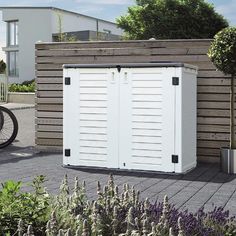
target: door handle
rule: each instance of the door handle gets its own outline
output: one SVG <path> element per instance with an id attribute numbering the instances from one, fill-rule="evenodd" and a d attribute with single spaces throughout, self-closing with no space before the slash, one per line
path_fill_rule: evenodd
<path id="1" fill-rule="evenodd" d="M 111 84 L 115 84 L 116 82 L 115 76 L 115 72 L 112 72 L 111 79 Z"/>
<path id="2" fill-rule="evenodd" d="M 128 73 L 126 71 L 124 74 L 124 84 L 128 84 Z"/>

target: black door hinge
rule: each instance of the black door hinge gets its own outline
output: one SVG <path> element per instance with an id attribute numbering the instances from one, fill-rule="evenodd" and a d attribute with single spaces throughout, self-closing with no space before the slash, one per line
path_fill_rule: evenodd
<path id="1" fill-rule="evenodd" d="M 174 86 L 179 85 L 179 77 L 172 77 L 172 85 L 176 85 Z"/>
<path id="2" fill-rule="evenodd" d="M 71 150 L 69 149 L 65 149 L 65 156 L 68 157 L 71 155 Z"/>
<path id="3" fill-rule="evenodd" d="M 71 78 L 69 77 L 65 77 L 65 85 L 70 85 L 71 83 Z"/>
<path id="4" fill-rule="evenodd" d="M 172 155 L 172 163 L 178 163 L 178 155 Z"/>

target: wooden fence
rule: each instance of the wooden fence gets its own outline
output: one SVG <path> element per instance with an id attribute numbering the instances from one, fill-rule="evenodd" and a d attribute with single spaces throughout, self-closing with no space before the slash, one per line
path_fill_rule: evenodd
<path id="1" fill-rule="evenodd" d="M 39 149 L 48 150 L 62 150 L 62 140 L 63 136 L 62 129 L 62 111 L 63 107 L 62 100 L 62 65 L 70 63 L 76 64 L 79 63 L 114 63 L 137 62 L 170 61 L 183 62 L 195 65 L 199 67 L 198 78 L 198 108 L 197 112 L 198 116 L 197 123 L 197 147 L 198 161 L 215 162 L 219 161 L 220 147 L 229 145 L 229 104 L 230 80 L 215 68 L 208 58 L 207 53 L 211 40 L 166 40 L 142 41 L 93 42 L 59 43 L 40 43 L 36 45 L 36 73 L 37 77 L 36 120 L 36 145 Z"/>

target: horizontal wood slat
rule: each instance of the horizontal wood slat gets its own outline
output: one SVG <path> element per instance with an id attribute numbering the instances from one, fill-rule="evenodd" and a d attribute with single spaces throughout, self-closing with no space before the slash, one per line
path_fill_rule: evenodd
<path id="1" fill-rule="evenodd" d="M 36 104 L 61 104 L 63 103 L 63 99 L 62 97 L 58 98 L 47 97 L 43 98 L 37 97 L 35 101 L 36 101 Z"/>
<path id="2" fill-rule="evenodd" d="M 36 125 L 36 130 L 39 131 L 45 132 L 43 131 L 47 130 L 47 132 L 62 132 L 63 130 L 63 126 L 61 125 L 62 126 L 56 125 Z"/>
<path id="3" fill-rule="evenodd" d="M 42 77 L 62 77 L 63 74 L 62 69 L 50 69 L 52 70 L 46 69 L 41 69 L 37 71 L 36 74 L 39 78 Z M 202 78 L 221 78 L 224 76 L 221 72 L 214 70 L 199 70 L 198 72 L 198 76 Z M 61 62 L 61 64 L 69 63 L 77 63 L 75 64 L 83 63 L 87 64 L 87 61 L 78 61 L 76 62 L 73 58 L 69 61 L 65 62 Z M 168 59 L 160 58 L 158 58 L 154 60 L 152 61 L 168 61 Z M 111 63 L 113 62 L 111 58 L 111 60 L 108 59 L 107 61 L 102 61 L 102 63 L 108 62 L 107 63 L 111 62 Z M 142 62 L 144 61 L 138 59 L 141 57 L 138 57 L 136 62 Z M 133 60 L 131 61 L 127 61 L 126 59 L 126 62 L 134 62 Z M 183 62 L 188 62 L 187 60 Z M 177 61 L 178 61 L 178 59 L 174 60 Z M 123 61 L 124 62 L 122 58 L 121 61 Z M 115 62 L 113 63 L 117 62 L 118 61 L 114 61 Z M 224 78 L 228 78 L 230 77 L 226 77 Z M 51 60 L 55 61 L 54 59 Z M 96 62 L 99 63 L 99 61 Z M 94 61 L 93 65 L 95 63 Z"/>
<path id="4" fill-rule="evenodd" d="M 197 117 L 197 123 L 200 124 L 207 124 L 222 125 L 228 124 L 230 121 L 230 119 L 229 118 L 219 117 Z"/>
<path id="5" fill-rule="evenodd" d="M 198 117 L 225 117 L 229 118 L 230 116 L 230 111 L 228 110 L 223 110 L 207 109 L 198 109 L 197 112 Z"/>
<path id="6" fill-rule="evenodd" d="M 197 155 L 201 155 L 212 156 L 219 156 L 220 152 L 220 149 L 218 148 L 202 148 L 198 147 L 197 151 Z"/>
<path id="7" fill-rule="evenodd" d="M 37 57 L 37 62 L 40 63 L 57 63 L 66 64 L 74 63 L 72 64 L 85 63 L 115 63 L 120 62 L 118 63 L 132 62 L 130 63 L 137 62 L 143 62 L 148 61 L 146 62 L 166 61 L 170 61 L 170 59 L 173 61 L 191 62 L 195 61 L 208 62 L 209 60 L 208 56 L 206 55 L 162 55 L 164 56 L 158 55 L 136 55 L 130 56 L 132 55 L 123 56 L 117 55 L 119 56 L 89 56 L 75 57 L 77 56 L 71 57 Z M 40 72 L 39 74 L 36 75 L 40 75 Z"/>
<path id="8" fill-rule="evenodd" d="M 36 113 L 36 117 L 43 118 L 62 118 L 63 114 L 62 112 L 47 112 L 37 111 Z"/>
<path id="9" fill-rule="evenodd" d="M 205 79 L 207 78 L 202 78 L 198 76 L 197 85 L 200 86 L 209 86 L 213 85 L 214 86 L 230 86 L 230 80 L 227 78 L 211 78 Z"/>
<path id="10" fill-rule="evenodd" d="M 170 48 L 171 47 L 184 47 L 193 48 L 208 47 L 211 41 L 212 40 L 206 39 L 192 39 L 184 40 L 180 39 L 180 40 L 176 39 L 178 40 L 159 40 L 153 41 L 145 40 L 139 41 L 141 40 L 123 41 L 115 41 L 88 42 L 69 42 L 63 43 L 65 42 L 59 43 L 61 42 L 55 43 L 37 43 L 36 45 L 36 49 L 39 50 L 51 50 L 60 48 L 61 49 L 72 49 L 74 50 L 78 48 L 120 48 L 124 47 L 129 48 L 133 47 L 134 49 L 139 48 L 147 48 L 166 47 Z"/>
<path id="11" fill-rule="evenodd" d="M 45 146 L 61 146 L 63 145 L 63 141 L 62 139 L 58 139 L 42 138 L 36 138 L 36 145 Z"/>
<path id="12" fill-rule="evenodd" d="M 160 61 L 177 61 L 192 64 L 199 67 L 198 79 L 197 112 L 198 116 L 197 121 L 197 147 L 198 161 L 219 162 L 219 151 L 220 147 L 229 146 L 229 102 L 230 82 L 229 77 L 216 70 L 206 54 L 212 40 L 181 40 L 177 40 L 135 41 L 99 42 L 81 42 L 59 43 L 40 43 L 36 44 L 36 73 L 37 77 L 36 81 L 37 85 L 36 112 L 36 147 L 45 150 L 62 150 L 62 128 L 63 92 L 62 65 L 72 63 L 84 63 L 88 64 L 103 63 L 147 62 Z"/>
<path id="13" fill-rule="evenodd" d="M 37 83 L 37 86 L 36 87 L 38 91 L 54 91 L 61 90 L 62 92 L 63 88 L 63 84 L 62 83 L 58 84 L 53 83 L 51 84 L 43 84 Z"/>
<path id="14" fill-rule="evenodd" d="M 46 103 L 48 104 L 38 104 L 36 107 L 37 111 L 51 111 L 55 112 L 53 111 L 58 111 L 62 112 L 63 110 L 63 105 L 61 104 L 52 104 Z"/>
<path id="15" fill-rule="evenodd" d="M 59 126 L 63 125 L 63 121 L 62 119 L 54 118 L 44 118 L 36 117 L 36 119 L 35 123 L 39 125 L 41 124 L 42 125 L 54 125 L 52 126 L 56 125 L 60 125 Z"/>
<path id="16" fill-rule="evenodd" d="M 61 91 L 50 91 L 50 93 L 48 89 L 48 91 L 42 91 L 38 90 L 37 93 L 36 92 L 38 98 L 44 98 L 42 97 L 47 98 L 51 98 L 49 97 L 56 98 L 62 98 L 63 94 L 63 92 Z"/>
<path id="17" fill-rule="evenodd" d="M 36 138 L 42 138 L 57 139 L 61 139 L 62 141 L 63 136 L 62 132 L 54 132 L 56 131 L 52 132 L 43 132 L 39 131 L 37 132 L 36 133 Z"/>
<path id="18" fill-rule="evenodd" d="M 198 93 L 202 93 L 206 94 L 204 93 L 209 94 L 209 93 L 218 94 L 227 94 L 227 96 L 230 92 L 230 86 L 215 86 L 211 85 L 213 86 L 203 85 L 198 85 Z"/>
<path id="19" fill-rule="evenodd" d="M 225 125 L 221 125 L 205 124 L 198 124 L 197 127 L 198 132 L 210 132 L 225 133 L 229 133 L 230 131 L 229 126 Z"/>
<path id="20" fill-rule="evenodd" d="M 230 109 L 230 106 L 229 101 L 225 102 L 220 101 L 214 102 L 216 101 L 209 101 L 205 100 L 207 101 L 198 101 L 197 103 L 197 107 L 200 108 L 215 109 L 219 110 L 222 109 Z"/>
<path id="21" fill-rule="evenodd" d="M 57 77 L 55 76 L 53 77 L 37 77 L 36 81 L 38 86 L 38 84 L 62 84 L 63 82 L 63 80 L 61 76 Z"/>
<path id="22" fill-rule="evenodd" d="M 36 64 L 36 69 L 39 70 L 61 70 L 62 68 L 62 64 L 60 63 L 54 63 L 56 62 L 49 64 Z M 189 64 L 193 64 L 197 66 L 200 70 L 216 70 L 216 69 L 213 64 L 209 61 L 203 61 L 205 62 L 198 61 L 196 62 L 192 61 L 194 62 L 189 62 Z M 95 62 L 91 62 L 91 64 L 97 63 Z M 122 63 L 118 61 L 117 61 L 117 63 Z"/>
<path id="23" fill-rule="evenodd" d="M 62 153 L 63 149 L 62 145 L 56 146 L 55 145 L 51 146 L 49 145 L 45 146 L 44 144 L 42 145 L 36 144 L 36 146 L 37 150 L 45 152 L 49 152 L 52 153 L 50 152 Z"/>
<path id="24" fill-rule="evenodd" d="M 136 48 L 138 49 L 134 50 L 131 48 L 121 48 L 113 49 L 115 48 L 110 49 L 104 48 L 106 49 L 98 49 L 94 48 L 96 49 L 88 49 L 66 50 L 52 50 L 48 51 L 46 50 L 38 51 L 36 52 L 36 56 L 43 57 L 61 57 L 80 56 L 78 57 L 85 56 L 114 56 L 121 55 L 123 56 L 128 55 L 126 56 L 135 55 L 187 55 L 197 55 L 202 54 L 204 55 L 207 49 L 208 48 L 200 48 L 196 50 L 189 50 L 186 48 L 154 48 L 150 51 L 144 48 Z"/>
<path id="25" fill-rule="evenodd" d="M 200 163 L 204 163 L 206 162 L 216 164 L 216 163 L 219 164 L 220 162 L 219 154 L 214 156 L 204 155 L 199 155 L 198 153 L 198 162 Z"/>
<path id="26" fill-rule="evenodd" d="M 208 132 L 209 133 L 199 132 L 198 132 L 197 136 L 198 140 L 214 140 L 225 141 L 229 141 L 230 136 L 228 132 L 228 134 L 226 133 L 215 133 L 217 132 L 212 133 Z"/>
<path id="27" fill-rule="evenodd" d="M 225 147 L 229 146 L 229 143 L 226 141 L 212 140 L 214 141 L 210 140 L 198 140 L 197 145 L 197 147 L 206 148 L 216 148 L 220 149 L 220 147 Z"/>

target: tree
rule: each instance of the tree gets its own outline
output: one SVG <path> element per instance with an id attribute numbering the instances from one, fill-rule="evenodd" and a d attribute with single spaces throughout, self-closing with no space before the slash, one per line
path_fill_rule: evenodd
<path id="1" fill-rule="evenodd" d="M 63 30 L 63 18 L 62 14 L 58 11 L 57 13 L 58 27 L 58 33 L 56 39 L 57 42 L 72 42 L 76 41 L 76 37 L 72 35 L 67 34 L 69 33 L 64 33 Z"/>
<path id="2" fill-rule="evenodd" d="M 203 38 L 213 38 L 214 35 L 222 29 L 228 27 L 228 23 L 226 19 L 215 11 L 213 5 L 207 3 L 203 0 L 136 0 L 137 5 L 129 7 L 127 14 L 118 18 L 117 21 L 118 26 L 125 31 L 125 37 L 129 39 L 148 39 L 152 38 L 161 39 L 180 39 Z"/>
<path id="3" fill-rule="evenodd" d="M 235 150 L 236 146 L 236 140 L 234 131 L 235 127 L 235 104 L 234 100 L 235 94 L 235 90 L 236 68 L 236 27 L 228 27 L 216 34 L 209 50 L 208 55 L 213 63 L 216 67 L 218 69 L 224 73 L 224 74 L 228 74 L 231 75 L 231 81 L 230 104 L 230 148 Z"/>
<path id="4" fill-rule="evenodd" d="M 2 60 L 0 60 L 0 74 L 5 73 L 6 67 L 6 65 L 4 61 Z"/>

